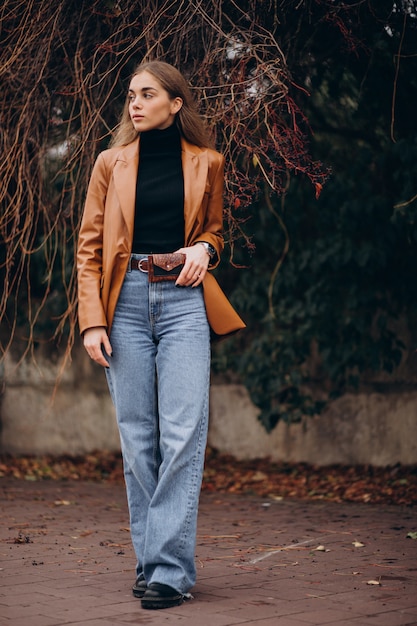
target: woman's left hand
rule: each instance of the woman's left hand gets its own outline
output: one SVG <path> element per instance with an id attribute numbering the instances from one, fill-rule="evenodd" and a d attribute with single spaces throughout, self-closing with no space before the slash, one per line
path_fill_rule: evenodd
<path id="1" fill-rule="evenodd" d="M 197 243 L 194 245 L 178 249 L 176 252 L 182 253 L 186 255 L 186 260 L 183 268 L 175 284 L 179 286 L 189 286 L 196 287 L 202 283 L 206 274 L 210 259 L 210 258 L 204 246 Z"/>

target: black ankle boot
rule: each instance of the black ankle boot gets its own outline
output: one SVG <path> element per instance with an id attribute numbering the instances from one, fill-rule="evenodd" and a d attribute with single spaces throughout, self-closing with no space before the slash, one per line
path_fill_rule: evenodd
<path id="1" fill-rule="evenodd" d="M 183 595 L 170 586 L 159 583 L 151 583 L 147 588 L 142 598 L 141 603 L 143 609 L 163 609 L 181 605 L 183 601 Z"/>

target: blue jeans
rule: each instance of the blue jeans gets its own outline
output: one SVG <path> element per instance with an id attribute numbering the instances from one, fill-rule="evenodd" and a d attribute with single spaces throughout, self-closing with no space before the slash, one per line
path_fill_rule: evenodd
<path id="1" fill-rule="evenodd" d="M 136 269 L 127 272 L 117 305 L 110 337 L 113 353 L 106 371 L 110 391 L 116 410 L 123 458 L 132 540 L 137 559 L 137 574 L 143 573 L 148 584 L 155 582 L 169 585 L 182 593 L 187 593 L 196 581 L 195 550 L 198 504 L 201 485 L 207 436 L 210 363 L 210 335 L 201 287 L 176 287 L 174 282 L 148 283 L 148 275 Z"/>

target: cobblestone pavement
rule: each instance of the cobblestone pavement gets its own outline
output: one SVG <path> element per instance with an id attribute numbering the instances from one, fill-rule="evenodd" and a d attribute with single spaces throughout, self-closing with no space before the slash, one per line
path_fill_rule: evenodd
<path id="1" fill-rule="evenodd" d="M 0 481 L 0 624 L 6 626 L 125 626 L 135 624 L 197 626 L 233 626 L 237 624 L 263 626 L 310 626 L 315 625 L 354 626 L 417 626 L 417 540 L 412 538 L 417 530 L 416 508 L 363 504 L 280 501 L 259 498 L 202 493 L 200 510 L 197 552 L 198 581 L 192 593 L 195 598 L 176 608 L 146 612 L 130 592 L 134 577 L 134 557 L 130 541 L 124 485 L 80 482 L 31 482 L 2 477 Z"/>

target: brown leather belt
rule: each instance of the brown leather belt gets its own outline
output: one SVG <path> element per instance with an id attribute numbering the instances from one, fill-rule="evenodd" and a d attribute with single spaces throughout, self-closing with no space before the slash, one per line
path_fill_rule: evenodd
<path id="1" fill-rule="evenodd" d="M 148 258 L 139 259 L 133 258 L 131 258 L 130 262 L 130 266 L 132 270 L 138 270 L 146 273 L 149 272 L 149 262 Z"/>
<path id="2" fill-rule="evenodd" d="M 177 279 L 181 272 L 186 260 L 185 254 L 176 252 L 174 253 L 165 253 L 148 255 L 141 259 L 131 258 L 130 264 L 130 268 L 134 270 L 138 270 L 148 274 L 148 278 L 149 282 L 174 281 Z"/>

